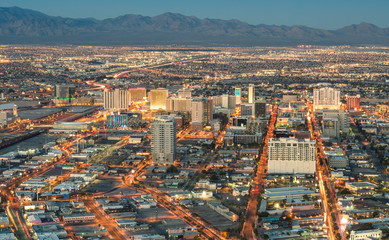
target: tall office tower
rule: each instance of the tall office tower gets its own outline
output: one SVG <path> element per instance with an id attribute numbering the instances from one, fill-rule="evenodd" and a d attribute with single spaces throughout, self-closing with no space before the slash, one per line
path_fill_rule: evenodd
<path id="1" fill-rule="evenodd" d="M 191 92 L 192 92 L 191 89 L 185 88 L 178 90 L 178 98 L 190 98 L 192 97 Z"/>
<path id="2" fill-rule="evenodd" d="M 313 103 L 314 109 L 339 109 L 340 107 L 340 90 L 333 88 L 328 87 L 324 87 L 319 89 L 315 89 L 313 94 L 314 96 Z"/>
<path id="3" fill-rule="evenodd" d="M 242 116 L 250 117 L 254 116 L 255 112 L 255 104 L 253 103 L 242 103 L 241 106 L 241 116 L 244 117 Z"/>
<path id="4" fill-rule="evenodd" d="M 154 89 L 149 92 L 150 105 L 150 109 L 158 110 L 159 109 L 166 109 L 166 100 L 168 97 L 168 90 L 166 89 L 161 88 L 157 89 Z"/>
<path id="5" fill-rule="evenodd" d="M 192 123 L 202 123 L 203 125 L 209 122 L 213 119 L 213 104 L 212 99 L 208 98 L 194 98 L 192 102 Z"/>
<path id="6" fill-rule="evenodd" d="M 347 109 L 350 110 L 359 110 L 360 106 L 360 95 L 352 96 L 348 96 L 347 94 L 346 98 L 347 104 Z"/>
<path id="7" fill-rule="evenodd" d="M 323 119 L 322 126 L 323 136 L 326 137 L 334 137 L 338 138 L 340 136 L 340 132 L 345 133 L 349 133 L 350 125 L 350 117 L 349 113 L 343 110 L 323 110 L 322 113 L 322 121 Z M 320 115 L 320 112 L 318 112 L 318 115 Z"/>
<path id="8" fill-rule="evenodd" d="M 192 99 L 184 98 L 168 98 L 166 101 L 166 110 L 169 111 L 191 111 L 192 109 Z"/>
<path id="9" fill-rule="evenodd" d="M 268 174 L 314 174 L 316 169 L 316 141 L 308 139 L 303 140 L 294 138 L 269 138 L 268 163 Z"/>
<path id="10" fill-rule="evenodd" d="M 266 101 L 264 100 L 257 100 L 255 103 L 255 108 L 254 106 L 255 112 L 255 117 L 262 117 L 266 116 Z"/>
<path id="11" fill-rule="evenodd" d="M 237 105 L 241 104 L 241 88 L 235 88 L 236 103 Z"/>
<path id="12" fill-rule="evenodd" d="M 173 164 L 176 158 L 176 123 L 174 119 L 174 115 L 163 115 L 157 117 L 152 124 L 151 130 L 152 134 L 152 160 L 154 164 L 162 164 L 164 165 Z"/>
<path id="13" fill-rule="evenodd" d="M 254 103 L 255 101 L 255 88 L 254 84 L 250 84 L 248 88 L 248 103 Z"/>
<path id="14" fill-rule="evenodd" d="M 131 88 L 127 91 L 129 91 L 129 96 L 130 102 L 139 102 L 143 101 L 146 97 L 146 89 L 144 88 Z"/>
<path id="15" fill-rule="evenodd" d="M 55 88 L 55 103 L 58 104 L 68 104 L 70 103 L 72 98 L 74 98 L 75 94 L 75 89 L 76 89 L 74 85 L 56 85 Z"/>
<path id="16" fill-rule="evenodd" d="M 116 89 L 114 90 L 105 90 L 103 96 L 104 108 L 108 110 L 124 110 L 128 109 L 129 103 L 129 95 L 127 90 L 121 89 Z"/>

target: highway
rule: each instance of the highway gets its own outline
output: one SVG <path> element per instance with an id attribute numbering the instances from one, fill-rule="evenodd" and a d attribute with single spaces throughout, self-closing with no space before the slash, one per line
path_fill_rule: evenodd
<path id="1" fill-rule="evenodd" d="M 257 216 L 257 211 L 258 197 L 263 189 L 265 184 L 264 179 L 267 174 L 267 169 L 268 147 L 268 140 L 273 137 L 273 133 L 277 116 L 278 105 L 274 105 L 272 110 L 271 117 L 268 127 L 267 133 L 262 142 L 263 146 L 260 158 L 257 165 L 257 170 L 252 180 L 252 186 L 250 195 L 247 206 L 246 211 L 245 221 L 243 226 L 241 235 L 249 240 L 257 239 L 257 236 L 255 236 L 253 226 L 256 226 Z"/>

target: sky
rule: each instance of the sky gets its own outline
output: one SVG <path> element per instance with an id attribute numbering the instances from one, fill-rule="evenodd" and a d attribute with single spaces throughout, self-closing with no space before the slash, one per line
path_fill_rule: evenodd
<path id="1" fill-rule="evenodd" d="M 49 15 L 66 17 L 79 18 L 92 17 L 98 19 L 108 18 L 128 14 L 138 14 L 146 16 L 153 16 L 168 12 L 179 13 L 190 16 L 195 16 L 201 18 L 236 19 L 252 24 L 297 25 L 305 25 L 310 27 L 334 30 L 352 24 L 358 24 L 362 22 L 366 22 L 374 24 L 380 27 L 389 27 L 389 18 L 386 16 L 389 9 L 389 0 L 0 0 L 0 7 L 7 7 L 16 6 L 40 11 Z"/>

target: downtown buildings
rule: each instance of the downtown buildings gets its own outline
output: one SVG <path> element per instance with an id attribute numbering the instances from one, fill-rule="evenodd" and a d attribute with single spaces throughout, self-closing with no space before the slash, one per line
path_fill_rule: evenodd
<path id="1" fill-rule="evenodd" d="M 152 124 L 151 128 L 152 140 L 152 160 L 154 164 L 170 165 L 173 164 L 176 158 L 176 123 L 173 115 L 163 115 L 156 118 Z"/>
<path id="2" fill-rule="evenodd" d="M 273 138 L 269 139 L 268 166 L 268 170 L 269 174 L 314 174 L 316 170 L 316 142 L 308 139 L 303 140 L 294 138 Z"/>
<path id="3" fill-rule="evenodd" d="M 108 110 L 124 110 L 128 109 L 129 103 L 129 94 L 127 90 L 121 89 L 117 89 L 113 90 L 108 90 L 104 91 L 103 98 L 104 108 Z"/>
<path id="4" fill-rule="evenodd" d="M 337 89 L 329 87 L 323 87 L 318 89 L 314 89 L 313 94 L 313 103 L 314 109 L 339 109 L 340 107 L 340 91 Z"/>

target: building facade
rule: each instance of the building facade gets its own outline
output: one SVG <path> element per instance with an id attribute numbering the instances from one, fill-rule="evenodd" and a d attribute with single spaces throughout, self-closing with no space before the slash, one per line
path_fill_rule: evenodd
<path id="1" fill-rule="evenodd" d="M 250 84 L 248 88 L 248 103 L 252 104 L 253 103 L 255 102 L 255 88 L 254 84 Z"/>
<path id="2" fill-rule="evenodd" d="M 127 90 L 121 89 L 117 89 L 113 90 L 108 90 L 104 91 L 103 98 L 104 108 L 108 110 L 124 110 L 128 109 L 129 103 L 129 95 Z"/>
<path id="3" fill-rule="evenodd" d="M 146 89 L 144 88 L 131 88 L 127 91 L 129 91 L 129 96 L 130 102 L 140 102 L 145 100 L 146 96 Z"/>
<path id="4" fill-rule="evenodd" d="M 173 115 L 163 115 L 157 117 L 152 124 L 151 130 L 152 134 L 152 160 L 154 164 L 162 164 L 164 165 L 173 164 L 176 158 L 176 123 Z"/>
<path id="5" fill-rule="evenodd" d="M 316 170 L 316 142 L 309 139 L 304 139 L 304 140 L 293 138 L 273 138 L 269 140 L 268 163 L 268 174 L 314 174 Z"/>
<path id="6" fill-rule="evenodd" d="M 149 92 L 150 105 L 150 109 L 155 110 L 161 109 L 165 110 L 166 108 L 166 100 L 168 97 L 168 90 L 166 89 L 160 88 L 162 89 L 154 89 Z"/>
<path id="7" fill-rule="evenodd" d="M 318 89 L 314 89 L 313 96 L 313 103 L 314 109 L 339 109 L 340 107 L 340 91 L 337 89 L 329 87 L 325 87 Z"/>
<path id="8" fill-rule="evenodd" d="M 355 95 L 357 96 L 346 96 L 347 108 L 349 110 L 359 110 L 360 106 L 360 95 Z"/>

